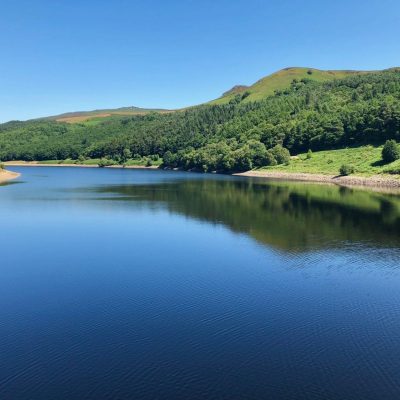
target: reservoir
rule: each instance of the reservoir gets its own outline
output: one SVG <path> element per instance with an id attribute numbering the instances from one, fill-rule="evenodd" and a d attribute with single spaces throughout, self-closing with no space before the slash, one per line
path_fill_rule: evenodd
<path id="1" fill-rule="evenodd" d="M 12 167 L 21 177 L 0 186 L 0 399 L 51 399 L 236 400 L 240 399 L 309 400 L 392 400 L 400 398 L 400 196 L 327 185 L 158 170 L 36 167 Z"/>

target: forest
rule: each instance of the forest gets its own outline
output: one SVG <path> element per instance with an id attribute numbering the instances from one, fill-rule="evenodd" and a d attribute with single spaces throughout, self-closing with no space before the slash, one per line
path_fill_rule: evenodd
<path id="1" fill-rule="evenodd" d="M 196 106 L 184 110 L 167 113 L 152 112 L 145 115 L 115 116 L 95 122 L 71 124 L 47 120 L 13 121 L 0 125 L 0 161 L 29 160 L 100 159 L 112 162 L 123 163 L 132 158 L 148 157 L 152 159 L 162 158 L 164 166 L 203 171 L 243 171 L 256 167 L 288 163 L 291 156 L 303 152 L 352 147 L 368 144 L 377 145 L 389 140 L 400 141 L 400 68 L 386 71 L 353 75 L 345 78 L 320 83 L 306 78 L 299 80 L 294 79 L 289 87 L 259 101 L 243 102 L 249 93 L 239 93 L 226 104 Z"/>

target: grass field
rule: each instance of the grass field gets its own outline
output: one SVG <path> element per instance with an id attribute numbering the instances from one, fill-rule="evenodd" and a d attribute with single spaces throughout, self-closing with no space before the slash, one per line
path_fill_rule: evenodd
<path id="1" fill-rule="evenodd" d="M 363 146 L 361 147 L 316 152 L 312 153 L 311 159 L 307 159 L 307 154 L 303 154 L 293 157 L 289 165 L 282 165 L 262 168 L 259 170 L 264 170 L 297 173 L 308 173 L 334 175 L 339 175 L 339 169 L 344 164 L 353 166 L 355 171 L 353 175 L 370 176 L 379 174 L 400 173 L 400 159 L 390 164 L 384 164 L 381 157 L 382 147 Z"/>
<path id="2" fill-rule="evenodd" d="M 148 162 L 146 158 L 141 158 L 143 159 L 133 159 L 129 160 L 124 164 L 127 166 L 148 166 L 147 163 Z M 162 158 L 161 158 L 156 161 L 154 160 L 151 161 L 151 165 L 154 166 L 160 166 L 162 163 Z"/>

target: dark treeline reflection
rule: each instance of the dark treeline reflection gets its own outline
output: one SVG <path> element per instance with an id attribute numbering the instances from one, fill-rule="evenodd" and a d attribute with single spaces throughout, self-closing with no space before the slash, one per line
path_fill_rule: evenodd
<path id="1" fill-rule="evenodd" d="M 167 206 L 170 211 L 194 218 L 214 223 L 222 223 L 234 231 L 248 234 L 259 241 L 283 250 L 306 250 L 315 248 L 334 247 L 343 242 L 362 242 L 377 246 L 398 246 L 400 241 L 400 197 L 396 196 L 334 186 L 298 183 L 267 182 L 259 180 L 211 179 L 209 180 L 184 180 L 167 183 L 136 185 L 118 185 L 102 187 L 95 191 L 116 195 L 115 199 L 127 201 L 140 201 L 160 203 Z"/>

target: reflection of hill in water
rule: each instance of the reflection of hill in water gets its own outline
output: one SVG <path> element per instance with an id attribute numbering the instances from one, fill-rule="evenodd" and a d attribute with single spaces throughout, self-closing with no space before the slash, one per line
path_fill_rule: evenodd
<path id="1" fill-rule="evenodd" d="M 335 242 L 352 241 L 369 242 L 376 246 L 400 246 L 400 197 L 393 196 L 332 186 L 297 183 L 274 183 L 255 180 L 209 180 L 180 181 L 156 184 L 111 186 L 100 188 L 99 192 L 112 193 L 126 200 L 164 203 L 169 210 L 190 217 L 216 223 L 222 223 L 234 231 L 247 233 L 259 241 L 283 250 L 305 250 L 314 248 L 335 247 Z"/>

